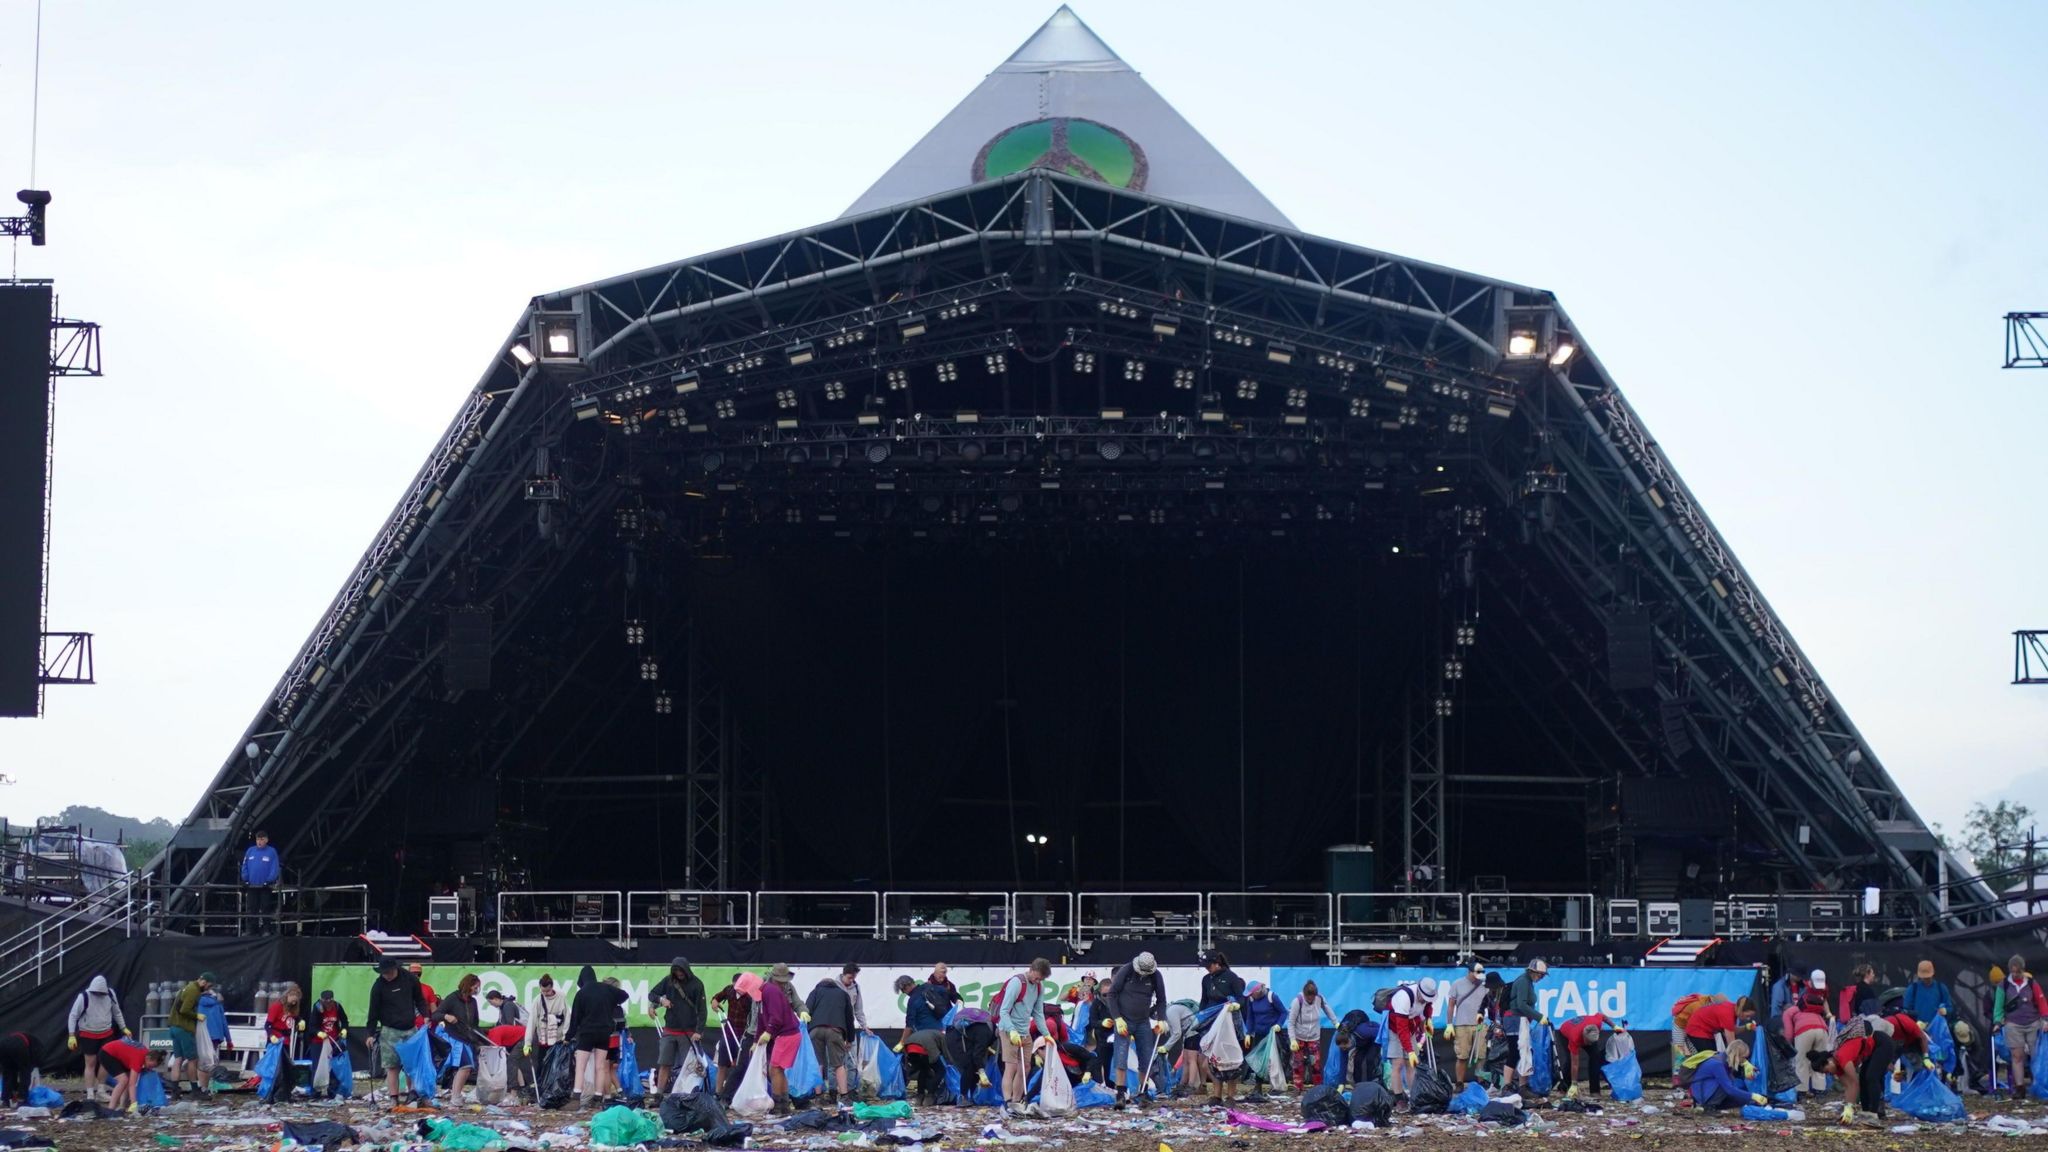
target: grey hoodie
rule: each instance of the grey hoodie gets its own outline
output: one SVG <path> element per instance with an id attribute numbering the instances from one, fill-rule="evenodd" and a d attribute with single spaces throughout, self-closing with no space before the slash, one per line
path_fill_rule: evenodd
<path id="1" fill-rule="evenodd" d="M 76 997 L 69 1014 L 68 1032 L 73 1035 L 85 1034 L 102 1037 L 127 1028 L 121 1008 L 104 975 L 96 975 L 90 982 L 87 989 Z"/>

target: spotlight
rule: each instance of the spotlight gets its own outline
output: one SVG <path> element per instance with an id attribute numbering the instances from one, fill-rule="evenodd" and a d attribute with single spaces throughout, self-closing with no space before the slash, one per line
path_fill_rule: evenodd
<path id="1" fill-rule="evenodd" d="M 1173 371 L 1173 385 L 1176 389 L 1189 390 L 1193 388 L 1195 377 L 1194 369 L 1178 368 Z"/>
<path id="2" fill-rule="evenodd" d="M 785 388 L 775 391 L 775 396 L 778 408 L 791 409 L 797 407 L 797 397 L 794 389 Z"/>
<path id="3" fill-rule="evenodd" d="M 1399 376 L 1389 374 L 1382 377 L 1382 384 L 1387 390 L 1398 394 L 1405 394 L 1410 388 L 1409 381 Z"/>
<path id="4" fill-rule="evenodd" d="M 786 461 L 792 465 L 801 465 L 807 463 L 809 459 L 808 449 L 799 445 L 788 448 L 785 454 Z"/>
<path id="5" fill-rule="evenodd" d="M 827 382 L 824 388 L 825 397 L 829 400 L 843 400 L 846 394 L 843 382 L 835 380 Z"/>
<path id="6" fill-rule="evenodd" d="M 735 401 L 730 398 L 722 398 L 714 402 L 714 410 L 716 415 L 721 418 L 733 418 L 736 411 Z"/>
<path id="7" fill-rule="evenodd" d="M 1241 378 L 1237 384 L 1236 394 L 1239 399 L 1252 399 L 1257 396 L 1259 388 L 1259 382 L 1248 378 Z"/>
<path id="8" fill-rule="evenodd" d="M 898 322 L 899 333 L 902 339 L 907 340 L 923 334 L 929 329 L 926 319 L 921 315 L 911 315 L 903 318 Z"/>
<path id="9" fill-rule="evenodd" d="M 1576 352 L 1576 347 L 1573 341 L 1565 337 L 1560 337 L 1549 358 L 1549 364 L 1553 367 L 1562 367 L 1568 364 Z"/>
<path id="10" fill-rule="evenodd" d="M 577 358 L 577 330 L 574 317 L 565 317 L 558 319 L 544 321 L 542 325 L 542 357 L 553 360 L 573 360 Z"/>
<path id="11" fill-rule="evenodd" d="M 984 356 L 985 366 L 989 374 L 993 375 L 1007 372 L 1007 361 L 1006 354 L 1001 351 Z"/>
<path id="12" fill-rule="evenodd" d="M 651 657 L 643 659 L 640 663 L 639 668 L 641 678 L 646 681 L 654 681 L 659 679 L 659 666 L 658 661 Z"/>
<path id="13" fill-rule="evenodd" d="M 978 439 L 968 438 L 961 443 L 958 450 L 961 459 L 968 463 L 975 463 L 981 460 L 984 454 L 983 446 Z"/>
<path id="14" fill-rule="evenodd" d="M 1121 420 L 1125 418 L 1126 412 L 1122 407 L 1105 407 L 1100 410 L 1100 417 L 1104 420 Z"/>
<path id="15" fill-rule="evenodd" d="M 1096 358 L 1094 352 L 1082 351 L 1076 351 L 1073 358 L 1073 369 L 1077 372 L 1090 372 L 1094 370 Z"/>
<path id="16" fill-rule="evenodd" d="M 958 410 L 955 415 L 956 422 L 964 424 L 979 424 L 979 414 L 977 410 Z"/>
<path id="17" fill-rule="evenodd" d="M 1363 397 L 1355 397 L 1350 400 L 1349 412 L 1352 417 L 1364 417 L 1368 415 L 1370 408 L 1368 400 Z"/>
<path id="18" fill-rule="evenodd" d="M 601 408 L 599 398 L 588 396 L 574 398 L 570 405 L 577 421 L 581 421 L 595 418 L 601 414 Z"/>
<path id="19" fill-rule="evenodd" d="M 1220 342 L 1249 348 L 1255 342 L 1253 337 L 1234 328 L 1211 328 L 1211 337 Z"/>
<path id="20" fill-rule="evenodd" d="M 792 366 L 799 366 L 810 362 L 815 359 L 815 348 L 809 341 L 801 341 L 788 346 L 785 352 L 788 362 Z"/>
<path id="21" fill-rule="evenodd" d="M 936 372 L 937 378 L 940 382 L 949 383 L 957 381 L 958 375 L 957 367 L 954 361 L 948 360 L 939 362 L 936 366 Z"/>
<path id="22" fill-rule="evenodd" d="M 1171 337 L 1177 335 L 1179 324 L 1178 318 L 1170 314 L 1164 313 L 1154 313 L 1151 320 L 1152 330 L 1155 335 L 1166 337 Z"/>
<path id="23" fill-rule="evenodd" d="M 893 391 L 906 389 L 907 385 L 907 372 L 902 369 L 890 369 L 886 374 L 886 381 L 888 389 Z"/>
<path id="24" fill-rule="evenodd" d="M 1225 421 L 1227 417 L 1223 411 L 1216 409 L 1205 409 L 1200 412 L 1200 418 L 1203 422 L 1212 423 L 1220 423 Z"/>
<path id="25" fill-rule="evenodd" d="M 724 457 L 721 451 L 713 449 L 704 452 L 700 458 L 700 467 L 707 473 L 713 473 L 719 470 L 724 464 Z"/>
<path id="26" fill-rule="evenodd" d="M 1267 359 L 1275 364 L 1290 365 L 1295 355 L 1295 346 L 1284 342 L 1274 341 L 1268 343 L 1267 354 Z"/>
<path id="27" fill-rule="evenodd" d="M 887 461 L 891 457 L 892 447 L 888 441 L 880 439 L 869 441 L 864 450 L 865 457 L 869 463 L 878 465 Z"/>
<path id="28" fill-rule="evenodd" d="M 630 646 L 640 646 L 646 641 L 646 629 L 643 621 L 637 620 L 628 620 L 625 627 L 626 641 Z"/>
<path id="29" fill-rule="evenodd" d="M 673 704 L 670 695 L 665 691 L 659 691 L 654 698 L 654 710 L 656 714 L 664 715 L 673 714 Z"/>
<path id="30" fill-rule="evenodd" d="M 1145 374 L 1145 363 L 1140 360 L 1126 360 L 1123 367 L 1123 378 L 1128 381 L 1143 381 Z"/>
<path id="31" fill-rule="evenodd" d="M 1297 409 L 1304 409 L 1308 394 L 1304 388 L 1288 388 L 1286 395 L 1285 403 L 1287 407 Z"/>
<path id="32" fill-rule="evenodd" d="M 510 355 L 523 367 L 529 367 L 537 363 L 537 356 L 523 343 L 514 343 L 510 349 Z"/>
<path id="33" fill-rule="evenodd" d="M 1534 356 L 1538 348 L 1538 339 L 1535 332 L 1530 330 L 1517 330 L 1510 334 L 1507 347 L 1507 354 L 1511 357 L 1522 358 Z"/>
<path id="34" fill-rule="evenodd" d="M 1119 460 L 1124 454 L 1124 445 L 1119 439 L 1109 438 L 1099 442 L 1097 446 L 1098 455 L 1105 461 L 1112 462 Z"/>
<path id="35" fill-rule="evenodd" d="M 686 369 L 671 375 L 670 382 L 676 394 L 688 394 L 697 390 L 700 384 L 698 372 Z"/>
<path id="36" fill-rule="evenodd" d="M 1447 421 L 1447 431 L 1453 434 L 1461 434 L 1467 432 L 1469 427 L 1469 418 L 1463 414 L 1452 414 Z"/>
<path id="37" fill-rule="evenodd" d="M 1486 414 L 1491 417 L 1500 418 L 1506 418 L 1511 417 L 1514 411 L 1514 402 L 1512 398 L 1501 396 L 1490 396 L 1486 402 Z"/>

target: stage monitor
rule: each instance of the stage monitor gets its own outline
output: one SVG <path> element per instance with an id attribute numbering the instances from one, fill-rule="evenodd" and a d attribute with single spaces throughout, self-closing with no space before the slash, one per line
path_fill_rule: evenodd
<path id="1" fill-rule="evenodd" d="M 43 620 L 45 532 L 52 292 L 48 284 L 0 284 L 0 716 L 31 717 L 38 713 Z"/>

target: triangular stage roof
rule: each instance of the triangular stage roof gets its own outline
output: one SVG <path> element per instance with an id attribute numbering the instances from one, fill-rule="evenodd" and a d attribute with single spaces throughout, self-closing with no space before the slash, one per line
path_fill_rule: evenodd
<path id="1" fill-rule="evenodd" d="M 1621 897 L 1885 891 L 1888 932 L 2003 916 L 1930 835 L 1554 297 L 1524 286 L 1301 233 L 1064 8 L 843 216 L 812 228 L 534 298 L 159 862 L 177 916 L 201 906 L 200 884 L 232 884 L 241 843 L 254 828 L 288 829 L 287 858 L 307 883 L 368 883 L 391 925 L 417 919 L 429 880 L 493 874 L 510 886 L 645 888 L 660 874 L 614 844 L 681 845 L 665 887 L 783 887 L 1024 883 L 1018 855 L 991 847 L 988 813 L 1020 810 L 1074 851 L 1072 888 L 1122 879 L 1124 856 L 1172 887 L 1322 883 L 1321 844 L 1382 843 L 1382 882 L 1428 887 L 1496 874 Z M 1127 770 L 1152 807 L 1128 822 L 1117 804 L 1048 803 L 1030 792 L 1076 798 Z M 1247 806 L 1237 833 L 1218 832 L 1210 799 L 1228 792 Z M 1286 766 L 1247 790 L 1246 764 Z M 1111 652 L 1136 645 L 1127 681 Z"/>
<path id="2" fill-rule="evenodd" d="M 1095 174 L 1116 186 L 1270 225 L 1292 226 L 1274 205 L 1068 7 L 1064 6 L 964 99 L 847 210 L 851 216 L 964 187 L 1037 165 L 1081 175 Z"/>

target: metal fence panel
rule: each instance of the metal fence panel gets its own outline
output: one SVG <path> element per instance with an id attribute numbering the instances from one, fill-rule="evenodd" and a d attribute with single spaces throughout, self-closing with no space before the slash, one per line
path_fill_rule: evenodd
<path id="1" fill-rule="evenodd" d="M 757 892 L 755 899 L 756 938 L 860 936 L 878 938 L 882 937 L 881 896 L 879 892 L 793 890 Z"/>

